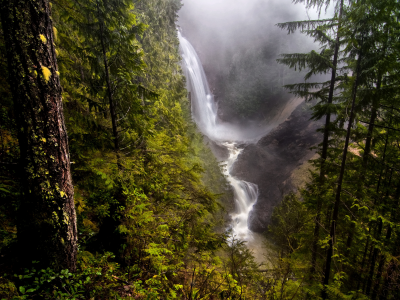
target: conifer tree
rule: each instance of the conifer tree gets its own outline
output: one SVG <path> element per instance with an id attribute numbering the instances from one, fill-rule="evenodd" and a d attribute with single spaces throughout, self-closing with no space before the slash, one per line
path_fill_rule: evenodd
<path id="1" fill-rule="evenodd" d="M 319 175 L 320 193 L 325 180 L 329 140 L 329 134 L 332 129 L 331 122 L 331 114 L 335 112 L 335 107 L 333 103 L 334 92 L 338 84 L 344 77 L 338 77 L 338 65 L 340 41 L 340 34 L 342 24 L 344 0 L 339 0 L 337 4 L 336 18 L 324 20 L 313 20 L 283 23 L 277 25 L 283 29 L 287 29 L 289 33 L 293 32 L 298 29 L 312 37 L 322 45 L 322 51 L 319 53 L 312 51 L 307 54 L 284 54 L 278 62 L 285 64 L 292 68 L 298 69 L 309 68 L 309 72 L 305 76 L 306 81 L 313 75 L 331 72 L 331 81 L 320 83 L 308 83 L 289 85 L 285 87 L 298 96 L 305 97 L 308 101 L 316 99 L 320 100 L 313 108 L 314 112 L 313 119 L 319 119 L 325 116 L 325 125 L 323 129 L 323 136 L 322 147 L 320 155 Z M 317 191 L 317 211 L 315 219 L 315 225 L 313 247 L 311 262 L 311 274 L 315 273 L 318 248 L 317 245 L 320 233 L 321 220 L 322 198 Z M 294 3 L 305 3 L 308 8 L 313 7 L 317 7 L 320 11 L 325 5 L 329 5 L 331 1 L 299 0 Z M 327 32 L 336 29 L 335 38 L 331 38 Z"/>
<path id="2" fill-rule="evenodd" d="M 348 122 L 347 130 L 343 152 L 340 171 L 339 176 L 337 182 L 337 187 L 335 197 L 335 201 L 333 213 L 330 230 L 330 236 L 328 249 L 327 251 L 326 266 L 324 274 L 324 286 L 328 286 L 331 270 L 331 264 L 336 234 L 336 228 L 338 220 L 339 207 L 341 199 L 342 185 L 346 164 L 346 159 L 348 151 L 351 129 L 353 125 L 355 114 L 355 108 L 357 95 L 357 91 L 359 82 L 359 75 L 361 72 L 361 66 L 363 55 L 362 50 L 362 46 L 363 41 L 360 42 L 362 43 L 357 47 L 360 48 L 357 60 L 357 67 L 355 71 L 355 79 L 353 85 L 352 97 L 350 115 Z M 328 295 L 324 288 L 322 295 L 323 299 L 327 299 Z M 361 36 L 361 40 L 364 38 Z"/>

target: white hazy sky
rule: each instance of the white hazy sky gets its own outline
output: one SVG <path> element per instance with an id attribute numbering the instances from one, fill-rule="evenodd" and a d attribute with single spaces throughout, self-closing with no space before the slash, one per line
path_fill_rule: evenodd
<path id="1" fill-rule="evenodd" d="M 184 5 L 180 12 L 180 23 L 183 28 L 183 35 L 189 34 L 188 39 L 196 43 L 211 44 L 207 47 L 213 47 L 215 43 L 219 41 L 222 48 L 226 44 L 234 45 L 240 40 L 244 43 L 253 43 L 259 40 L 264 40 L 270 36 L 285 33 L 274 26 L 277 23 L 299 20 L 314 19 L 318 19 L 318 12 L 314 9 L 306 10 L 304 4 L 293 4 L 291 0 L 183 0 Z M 333 7 L 330 7 L 326 16 L 323 12 L 320 18 L 327 18 L 333 14 Z"/>
<path id="2" fill-rule="evenodd" d="M 284 19 L 288 12 L 291 14 L 296 13 L 299 20 L 309 19 L 307 18 L 318 19 L 318 12 L 314 9 L 308 9 L 308 15 L 304 4 L 293 4 L 291 0 L 183 0 L 184 8 L 181 10 L 185 13 L 189 13 L 198 17 L 206 19 L 211 16 L 219 16 L 222 20 L 226 18 L 238 17 L 252 19 L 253 17 L 254 7 L 261 3 L 265 4 L 263 11 L 259 11 L 259 13 L 269 17 L 280 22 L 291 21 Z M 328 9 L 326 15 L 324 11 L 321 15 L 321 18 L 325 18 L 331 16 L 333 13 L 333 4 Z M 271 9 L 267 9 L 269 4 Z"/>

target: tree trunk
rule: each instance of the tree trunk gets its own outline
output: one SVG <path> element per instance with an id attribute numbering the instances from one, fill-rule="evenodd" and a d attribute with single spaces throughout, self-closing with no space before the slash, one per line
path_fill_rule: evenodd
<path id="1" fill-rule="evenodd" d="M 107 56 L 106 52 L 107 52 L 105 43 L 104 30 L 104 24 L 101 17 L 99 5 L 97 4 L 99 23 L 100 21 L 100 40 L 102 48 L 103 60 L 104 62 L 105 76 L 107 87 L 107 93 L 109 100 L 111 120 L 112 122 L 112 127 L 114 142 L 114 146 L 117 157 L 118 162 L 117 162 L 120 167 L 119 154 L 119 142 L 118 137 L 117 124 L 115 108 L 115 103 L 114 103 L 110 77 L 109 72 L 109 68 Z"/>
<path id="2" fill-rule="evenodd" d="M 333 254 L 333 246 L 336 235 L 336 225 L 338 218 L 340 200 L 342 185 L 344 174 L 346 162 L 347 152 L 350 138 L 351 128 L 354 118 L 354 112 L 357 93 L 358 82 L 362 55 L 361 52 L 358 59 L 357 66 L 356 77 L 353 89 L 352 98 L 352 103 L 351 112 L 349 120 L 343 153 L 340 172 L 337 185 L 336 195 L 334 208 L 331 225 L 329 245 L 327 253 L 325 273 L 324 279 L 323 283 L 324 287 L 322 294 L 322 298 L 325 299 L 328 297 L 325 286 L 329 284 L 329 280 L 331 267 L 331 263 Z"/>
<path id="3" fill-rule="evenodd" d="M 360 184 L 365 182 L 365 175 L 367 168 L 368 158 L 371 151 L 371 144 L 374 125 L 377 116 L 377 112 L 380 100 L 379 95 L 382 79 L 382 75 L 378 75 L 377 85 L 376 89 L 378 93 L 378 97 L 374 97 L 372 109 L 369 124 L 367 136 L 365 144 L 365 148 L 362 159 L 363 157 L 362 169 L 360 173 Z M 346 256 L 349 254 L 354 236 L 355 224 L 351 223 L 348 237 L 346 245 Z M 361 199 L 363 195 L 360 195 L 360 190 L 363 189 L 363 184 L 358 188 L 356 193 L 357 197 Z M 354 221 L 353 218 L 352 216 L 352 221 Z"/>
<path id="4" fill-rule="evenodd" d="M 362 275 L 364 272 L 364 266 L 368 250 L 369 246 L 369 242 L 370 240 L 368 236 L 366 244 L 364 249 L 363 256 L 360 266 L 359 273 L 357 275 L 357 290 L 361 289 L 360 288 L 360 286 L 362 279 Z"/>
<path id="5" fill-rule="evenodd" d="M 372 296 L 371 299 L 375 299 L 379 291 L 380 282 L 381 280 L 383 267 L 386 261 L 386 258 L 384 254 L 381 254 L 381 255 L 377 272 L 376 278 L 376 282 L 372 292 Z M 388 225 L 388 227 L 386 237 L 386 243 L 389 243 L 391 237 L 392 229 L 390 225 Z"/>
<path id="6" fill-rule="evenodd" d="M 382 76 L 383 75 L 379 75 L 377 83 L 377 88 L 376 88 L 378 96 L 374 98 L 371 114 L 370 121 L 369 119 L 369 124 L 367 136 L 365 144 L 365 148 L 363 156 L 363 168 L 365 169 L 367 165 L 368 159 L 369 154 L 371 150 L 371 144 L 375 119 L 376 121 L 378 106 L 379 108 L 380 99 L 379 95 L 381 86 Z"/>
<path id="7" fill-rule="evenodd" d="M 340 45 L 340 34 L 339 32 L 341 28 L 342 19 L 343 11 L 343 0 L 341 0 L 338 21 L 338 26 L 337 30 L 336 39 L 332 69 L 331 80 L 328 98 L 328 104 L 331 104 L 333 101 L 333 96 L 336 78 L 337 64 L 338 60 L 338 56 Z M 323 146 L 321 156 L 320 182 L 322 182 L 325 175 L 324 166 L 325 161 L 327 157 L 328 141 L 329 137 L 330 115 L 329 111 L 326 116 L 326 120 L 324 130 Z"/>
<path id="8" fill-rule="evenodd" d="M 333 96 L 336 78 L 336 72 L 338 59 L 338 55 L 340 46 L 340 36 L 339 31 L 341 27 L 341 22 L 343 11 L 343 0 L 341 0 L 340 5 L 338 30 L 337 32 L 333 63 L 331 79 L 330 88 L 328 98 L 328 104 L 331 104 L 333 101 Z M 312 249 L 311 270 L 311 275 L 315 273 L 318 247 L 318 243 L 321 217 L 322 201 L 320 196 L 317 205 L 317 213 L 315 221 L 314 236 Z M 324 131 L 323 144 L 322 148 L 321 157 L 320 178 L 319 179 L 321 187 L 324 181 L 325 175 L 324 165 L 327 157 L 328 142 L 329 136 L 330 118 L 331 116 L 329 111 L 326 116 Z"/>
<path id="9" fill-rule="evenodd" d="M 77 236 L 76 219 L 73 196 L 73 188 L 70 169 L 70 161 L 67 134 L 64 122 L 60 80 L 55 52 L 52 19 L 48 0 L 1 0 L 1 19 L 4 32 L 9 72 L 9 79 L 12 90 L 21 156 L 21 178 L 23 189 L 23 194 L 18 212 L 18 241 L 21 252 L 20 257 L 22 263 L 28 263 L 34 260 L 40 261 L 42 267 L 51 267 L 56 270 L 64 269 L 75 270 L 77 247 Z"/>
<path id="10" fill-rule="evenodd" d="M 375 244 L 375 246 L 373 252 L 372 258 L 371 258 L 369 275 L 368 276 L 366 286 L 366 295 L 369 295 L 370 293 L 375 268 L 377 256 L 378 256 L 378 249 Z M 379 240 L 382 230 L 382 219 L 379 219 L 378 230 L 376 239 Z"/>

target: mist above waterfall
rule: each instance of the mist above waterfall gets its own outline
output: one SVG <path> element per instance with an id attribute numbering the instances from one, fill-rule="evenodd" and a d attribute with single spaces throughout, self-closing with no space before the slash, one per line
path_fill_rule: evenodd
<path id="1" fill-rule="evenodd" d="M 307 15 L 304 5 L 300 4 L 295 5 L 289 0 L 237 0 L 233 1 L 225 0 L 183 0 L 184 5 L 180 12 L 179 24 L 185 37 L 192 43 L 198 54 L 205 70 L 215 100 L 218 105 L 218 115 L 219 119 L 257 130 L 276 123 L 276 117 L 288 109 L 287 104 L 294 103 L 293 97 L 283 89 L 281 85 L 302 81 L 303 74 L 290 71 L 287 67 L 277 64 L 276 59 L 280 53 L 305 52 L 316 48 L 313 40 L 299 34 L 293 34 L 289 35 L 275 26 L 276 23 L 297 20 L 318 18 L 318 13 L 310 11 Z"/>

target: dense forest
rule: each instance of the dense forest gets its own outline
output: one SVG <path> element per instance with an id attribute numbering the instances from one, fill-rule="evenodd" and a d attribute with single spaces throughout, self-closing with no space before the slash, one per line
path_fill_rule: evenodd
<path id="1" fill-rule="evenodd" d="M 400 167 L 396 166 L 399 155 L 400 107 L 399 90 L 400 25 L 399 21 L 400 5 L 397 0 L 294 0 L 322 11 L 333 1 L 335 13 L 331 19 L 295 21 L 276 25 L 289 34 L 298 31 L 314 39 L 314 50 L 307 53 L 283 53 L 277 62 L 305 74 L 303 82 L 283 86 L 312 105 L 313 119 L 324 119 L 323 140 L 316 147 L 319 157 L 314 160 L 309 182 L 298 194 L 288 193 L 274 210 L 270 226 L 265 234 L 269 256 L 264 264 L 256 263 L 251 251 L 228 230 L 229 212 L 234 209 L 231 192 L 217 162 L 193 122 L 182 69 L 176 25 L 181 0 L 0 0 L 0 109 L 0 299 L 362 299 L 397 299 L 400 292 Z M 250 48 L 247 66 L 256 66 L 260 51 Z M 322 74 L 331 78 L 327 81 L 310 82 Z M 247 102 L 244 96 L 234 101 Z"/>

